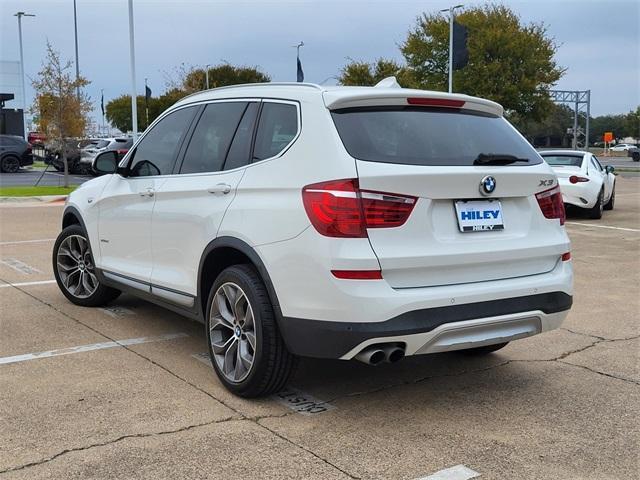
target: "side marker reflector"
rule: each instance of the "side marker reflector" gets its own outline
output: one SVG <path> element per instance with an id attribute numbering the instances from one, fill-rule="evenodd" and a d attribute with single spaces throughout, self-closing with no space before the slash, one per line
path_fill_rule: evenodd
<path id="1" fill-rule="evenodd" d="M 364 280 L 382 280 L 382 275 L 380 270 L 332 270 L 331 273 L 337 278 L 341 279 Z"/>

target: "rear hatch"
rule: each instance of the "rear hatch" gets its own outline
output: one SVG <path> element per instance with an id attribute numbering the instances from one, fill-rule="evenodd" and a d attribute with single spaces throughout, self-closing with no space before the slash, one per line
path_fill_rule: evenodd
<path id="1" fill-rule="evenodd" d="M 582 169 L 584 154 L 579 155 L 575 154 L 542 152 L 541 154 L 546 162 L 549 164 L 560 181 L 577 175 L 586 174 L 586 168 Z"/>
<path id="2" fill-rule="evenodd" d="M 367 232 L 373 249 L 378 257 L 384 278 L 394 289 L 459 284 L 533 275 L 551 271 L 568 249 L 568 239 L 558 218 L 545 218 L 535 194 L 557 188 L 555 176 L 537 153 L 526 141 L 500 114 L 461 108 L 461 102 L 446 106 L 411 105 L 389 105 L 389 100 L 376 107 L 369 100 L 367 105 L 332 109 L 332 117 L 347 152 L 356 159 L 359 186 L 361 190 L 416 197 L 415 207 L 404 224 L 394 228 L 369 228 Z"/>

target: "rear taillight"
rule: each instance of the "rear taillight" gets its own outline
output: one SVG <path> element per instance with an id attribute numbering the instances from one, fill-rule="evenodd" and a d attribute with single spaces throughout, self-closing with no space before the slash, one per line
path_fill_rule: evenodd
<path id="1" fill-rule="evenodd" d="M 571 260 L 571 254 L 570 252 L 566 252 L 561 256 L 561 260 L 563 261 L 567 261 Z"/>
<path id="2" fill-rule="evenodd" d="M 381 228 L 398 227 L 404 224 L 408 218 L 418 198 L 409 196 L 379 192 L 360 190 L 357 179 L 344 179 L 319 183 L 306 186 L 302 191 L 303 203 L 308 216 L 314 227 L 320 234 L 331 237 L 354 238 L 363 238 L 367 236 L 366 228 Z"/>
<path id="3" fill-rule="evenodd" d="M 587 182 L 589 181 L 589 178 L 578 176 L 573 175 L 569 177 L 569 182 L 573 184 Z"/>
<path id="4" fill-rule="evenodd" d="M 559 219 L 561 225 L 564 225 L 565 219 L 565 210 L 559 186 L 556 186 L 548 190 L 536 194 L 537 201 L 544 216 L 549 219 Z"/>

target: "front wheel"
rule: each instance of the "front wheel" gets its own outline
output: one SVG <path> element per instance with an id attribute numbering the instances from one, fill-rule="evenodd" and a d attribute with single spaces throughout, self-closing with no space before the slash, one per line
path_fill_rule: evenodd
<path id="1" fill-rule="evenodd" d="M 103 306 L 116 298 L 120 295 L 120 291 L 104 285 L 97 278 L 92 254 L 87 235 L 81 225 L 72 225 L 65 228 L 59 235 L 54 245 L 53 254 L 53 268 L 56 281 L 63 294 L 73 303 L 77 305 L 89 307 Z"/>
<path id="2" fill-rule="evenodd" d="M 235 394 L 246 398 L 264 396 L 280 391 L 285 385 L 295 370 L 297 358 L 288 351 L 278 329 L 272 305 L 263 282 L 254 268 L 249 265 L 236 265 L 226 269 L 219 275 L 211 289 L 207 304 L 206 327 L 208 344 L 211 361 L 217 375 L 226 388 Z"/>

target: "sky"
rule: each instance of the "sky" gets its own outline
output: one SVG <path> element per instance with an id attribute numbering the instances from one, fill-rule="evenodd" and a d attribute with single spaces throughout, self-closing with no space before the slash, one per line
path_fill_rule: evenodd
<path id="1" fill-rule="evenodd" d="M 296 44 L 302 40 L 301 57 L 307 81 L 331 84 L 349 59 L 371 61 L 381 57 L 402 59 L 398 47 L 421 12 L 433 13 L 450 6 L 450 0 L 236 0 L 133 0 L 134 10 L 137 93 L 143 95 L 145 77 L 155 96 L 166 90 L 166 76 L 182 64 L 198 66 L 228 62 L 235 65 L 257 66 L 277 81 L 296 81 Z M 503 0 L 503 4 L 515 11 L 524 23 L 543 22 L 559 47 L 555 60 L 568 71 L 554 88 L 569 90 L 591 90 L 591 115 L 626 113 L 640 105 L 640 0 Z M 80 72 L 92 82 L 86 89 L 95 106 L 94 117 L 100 118 L 100 90 L 104 89 L 105 101 L 130 91 L 128 12 L 127 0 L 77 0 Z M 12 15 L 19 10 L 34 14 L 35 18 L 23 18 L 23 35 L 28 103 L 34 98 L 29 79 L 34 78 L 40 69 L 48 39 L 64 59 L 74 59 L 73 0 L 0 0 L 0 61 L 19 60 L 17 19 Z M 468 2 L 465 6 L 477 6 L 485 2 Z"/>

